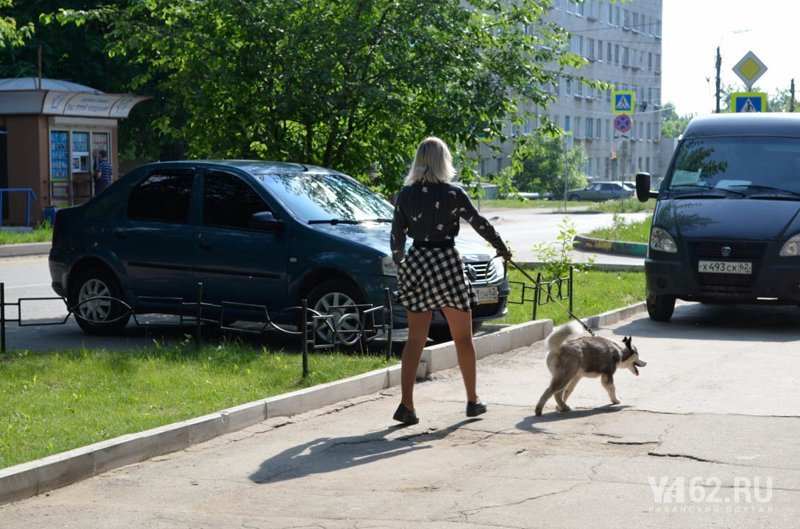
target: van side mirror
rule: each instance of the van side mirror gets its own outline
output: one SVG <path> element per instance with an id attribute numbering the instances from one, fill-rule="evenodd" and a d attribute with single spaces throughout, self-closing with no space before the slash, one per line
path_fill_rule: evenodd
<path id="1" fill-rule="evenodd" d="M 283 221 L 275 218 L 272 212 L 268 211 L 260 211 L 251 215 L 249 222 L 249 227 L 252 228 L 263 231 L 279 231 L 283 225 Z"/>
<path id="2" fill-rule="evenodd" d="M 636 174 L 635 178 L 636 192 L 637 199 L 641 202 L 645 202 L 649 199 L 658 197 L 658 191 L 651 191 L 651 177 L 649 173 L 641 172 Z"/>

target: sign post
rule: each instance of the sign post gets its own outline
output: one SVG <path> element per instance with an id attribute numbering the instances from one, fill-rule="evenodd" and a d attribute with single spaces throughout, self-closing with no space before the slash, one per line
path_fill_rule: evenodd
<path id="1" fill-rule="evenodd" d="M 564 159 L 565 167 L 564 190 L 564 211 L 567 212 L 567 203 L 568 181 L 569 170 L 568 169 L 569 160 L 568 157 L 568 153 L 571 152 L 573 144 L 573 136 L 571 131 L 565 131 L 563 137 Z"/>

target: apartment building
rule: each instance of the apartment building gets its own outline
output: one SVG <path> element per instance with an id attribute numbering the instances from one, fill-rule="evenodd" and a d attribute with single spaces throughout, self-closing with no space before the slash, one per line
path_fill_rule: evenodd
<path id="1" fill-rule="evenodd" d="M 562 129 L 571 133 L 573 144 L 582 146 L 589 156 L 582 172 L 589 178 L 620 180 L 632 180 L 636 171 L 646 171 L 656 176 L 662 175 L 668 162 L 660 147 L 661 98 L 662 0 L 635 0 L 611 2 L 607 0 L 553 0 L 549 18 L 571 33 L 570 49 L 586 58 L 589 63 L 578 71 L 567 72 L 557 86 L 545 87 L 557 96 L 557 100 L 546 109 L 533 107 L 520 109 L 538 116 L 546 115 Z M 617 90 L 631 91 L 635 94 L 634 107 L 629 115 L 632 123 L 628 132 L 619 132 L 614 125 L 615 115 L 612 110 L 612 90 L 593 89 L 572 78 L 570 73 L 609 83 Z M 505 154 L 490 153 L 488 149 L 480 151 L 482 175 L 494 174 L 508 164 L 508 155 L 513 150 L 513 138 L 532 133 L 539 121 L 535 116 L 520 125 L 508 125 L 512 141 L 503 146 Z"/>

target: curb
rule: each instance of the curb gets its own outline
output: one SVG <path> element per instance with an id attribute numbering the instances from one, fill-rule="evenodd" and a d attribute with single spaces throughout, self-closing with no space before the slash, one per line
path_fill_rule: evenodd
<path id="1" fill-rule="evenodd" d="M 400 384 L 400 364 L 348 378 L 248 403 L 196 418 L 111 439 L 0 470 L 0 504 L 17 501 L 83 480 L 107 471 L 187 448 L 215 437 L 240 430 L 271 418 L 293 416 L 349 399 L 375 393 Z M 553 326 L 551 320 L 537 320 L 531 322 L 505 327 L 496 332 L 473 338 L 478 358 L 528 346 L 550 334 Z M 433 372 L 458 366 L 454 343 L 449 342 L 424 348 L 418 376 L 425 378 Z"/>
<path id="2" fill-rule="evenodd" d="M 49 253 L 51 246 L 51 242 L 47 242 L 43 243 L 30 243 L 16 244 L 0 245 L 0 258 L 7 257 L 15 257 L 35 255 L 46 255 Z"/>
<path id="3" fill-rule="evenodd" d="M 591 251 L 607 253 L 618 255 L 625 255 L 639 257 L 645 257 L 647 253 L 647 243 L 638 243 L 606 240 L 589 238 L 581 235 L 575 235 L 573 242 L 574 248 L 584 251 Z"/>

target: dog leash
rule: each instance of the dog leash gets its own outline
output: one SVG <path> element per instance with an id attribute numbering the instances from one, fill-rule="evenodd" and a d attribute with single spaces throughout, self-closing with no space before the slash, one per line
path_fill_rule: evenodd
<path id="1" fill-rule="evenodd" d="M 594 331 L 583 321 L 574 314 L 570 309 L 566 307 L 562 304 L 556 299 L 550 296 L 547 297 L 554 302 L 563 309 L 585 329 L 591 336 L 595 336 Z M 530 276 L 524 269 L 512 260 L 507 258 L 503 258 L 506 262 L 511 264 L 529 280 L 537 286 L 537 281 Z M 572 293 L 570 291 L 570 296 Z"/>

